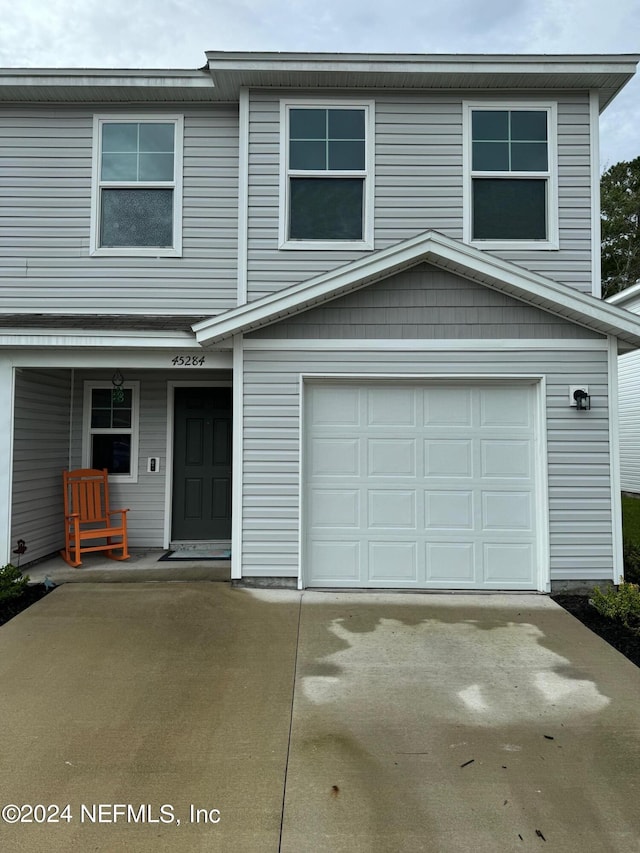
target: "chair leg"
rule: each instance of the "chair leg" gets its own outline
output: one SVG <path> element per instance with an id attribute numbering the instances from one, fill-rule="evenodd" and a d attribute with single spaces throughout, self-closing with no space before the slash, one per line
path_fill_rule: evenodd
<path id="1" fill-rule="evenodd" d="M 80 547 L 79 526 L 76 519 L 71 522 L 72 530 L 67 528 L 65 535 L 65 549 L 60 551 L 62 558 L 72 567 L 76 568 L 80 566 L 82 562 L 80 556 L 81 552 Z"/>

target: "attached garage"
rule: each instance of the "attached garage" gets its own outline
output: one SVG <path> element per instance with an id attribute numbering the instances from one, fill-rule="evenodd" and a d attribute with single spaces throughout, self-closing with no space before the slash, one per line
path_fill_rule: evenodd
<path id="1" fill-rule="evenodd" d="M 539 500 L 542 476 L 538 450 L 538 383 L 524 380 L 509 382 L 391 380 L 307 382 L 304 393 L 303 542 L 306 587 L 540 589 Z"/>

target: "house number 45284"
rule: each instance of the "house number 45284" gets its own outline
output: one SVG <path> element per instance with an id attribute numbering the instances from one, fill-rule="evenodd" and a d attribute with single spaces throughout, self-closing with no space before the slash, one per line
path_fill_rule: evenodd
<path id="1" fill-rule="evenodd" d="M 203 366 L 205 363 L 205 356 L 203 355 L 196 356 L 186 355 L 187 356 L 177 355 L 171 359 L 171 363 L 175 366 Z"/>

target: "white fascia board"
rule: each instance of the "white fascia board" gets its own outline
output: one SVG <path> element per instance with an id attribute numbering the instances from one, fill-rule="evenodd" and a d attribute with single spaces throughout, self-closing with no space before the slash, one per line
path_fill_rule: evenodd
<path id="1" fill-rule="evenodd" d="M 239 332 L 246 332 L 272 323 L 387 277 L 421 262 L 432 262 L 493 288 L 507 293 L 600 333 L 619 336 L 634 347 L 640 347 L 640 321 L 630 314 L 558 283 L 435 232 L 426 233 L 340 268 L 228 312 L 218 317 L 197 323 L 192 327 L 200 344 L 207 346 Z"/>
<path id="2" fill-rule="evenodd" d="M 81 347 L 119 349 L 176 349 L 182 352 L 186 350 L 203 351 L 191 333 L 161 332 L 156 333 L 142 332 L 125 334 L 121 331 L 84 331 L 64 332 L 54 329 L 22 329 L 0 329 L 0 347 Z"/>
<path id="3" fill-rule="evenodd" d="M 636 64 L 640 61 L 640 54 L 469 54 L 406 54 L 310 53 L 296 52 L 288 53 L 207 51 L 206 55 L 210 71 L 289 71 L 293 70 L 308 71 L 328 70 L 378 73 L 388 71 L 399 73 L 436 72 L 529 73 L 562 74 L 586 71 L 593 73 L 634 73 Z"/>
<path id="4" fill-rule="evenodd" d="M 0 87 L 23 86 L 86 87 L 96 86 L 110 87 L 199 88 L 214 88 L 210 75 L 198 70 L 137 70 L 97 69 L 31 69 L 0 69 Z"/>

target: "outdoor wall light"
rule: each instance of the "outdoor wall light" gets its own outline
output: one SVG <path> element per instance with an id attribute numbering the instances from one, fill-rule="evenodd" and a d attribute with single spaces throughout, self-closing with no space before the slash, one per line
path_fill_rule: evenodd
<path id="1" fill-rule="evenodd" d="M 590 405 L 590 395 L 583 389 L 579 388 L 573 391 L 573 397 L 577 410 L 582 411 L 589 410 L 591 406 Z"/>

